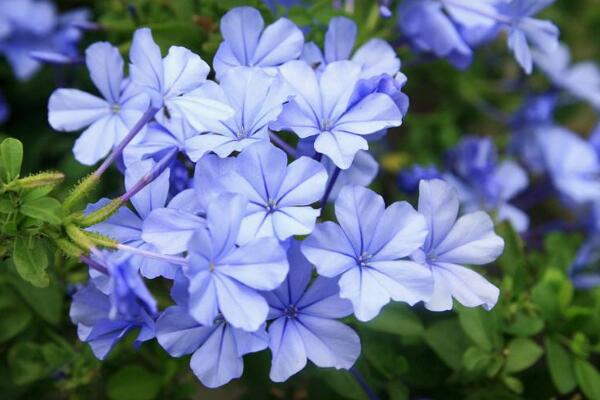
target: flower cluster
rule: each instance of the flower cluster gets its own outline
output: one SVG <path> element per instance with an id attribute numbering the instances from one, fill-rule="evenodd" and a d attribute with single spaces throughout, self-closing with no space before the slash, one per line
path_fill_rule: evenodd
<path id="1" fill-rule="evenodd" d="M 314 43 L 305 43 L 302 31 L 285 17 L 266 27 L 257 9 L 243 7 L 230 10 L 220 22 L 223 40 L 213 61 L 217 82 L 207 79 L 211 68 L 201 57 L 182 47 L 172 46 L 164 58 L 147 27 L 135 31 L 129 55 L 129 77 L 124 76 L 124 61 L 117 48 L 106 42 L 92 44 L 86 51 L 86 63 L 99 95 L 63 88 L 54 91 L 49 102 L 49 122 L 57 131 L 83 131 L 73 148 L 76 159 L 90 166 L 109 155 L 93 176 L 99 176 L 114 158 L 122 160 L 126 193 L 119 197 L 119 205 L 130 200 L 132 208 L 121 208 L 88 228 L 91 237 L 100 238 L 110 250 L 89 249 L 90 282 L 74 295 L 71 314 L 81 340 L 87 342 L 101 360 L 132 328 L 140 328 L 136 344 L 155 338 L 174 357 L 191 354 L 190 367 L 205 386 L 218 387 L 243 374 L 243 355 L 269 349 L 272 355 L 270 379 L 280 383 L 301 370 L 309 360 L 320 367 L 351 368 L 361 352 L 359 335 L 339 319 L 354 315 L 360 322 L 374 319 L 391 300 L 413 305 L 422 301 L 430 311 L 450 310 L 454 300 L 468 307 L 492 308 L 497 303 L 500 290 L 466 266 L 490 264 L 503 252 L 504 242 L 495 232 L 491 217 L 467 203 L 468 213 L 459 217 L 459 191 L 442 179 L 420 180 L 417 210 L 405 200 L 386 205 L 382 197 L 366 187 L 377 173 L 377 162 L 365 151 L 390 128 L 399 126 L 408 110 L 408 98 L 401 90 L 407 78 L 400 71 L 400 61 L 388 43 L 376 38 L 353 50 L 357 29 L 353 21 L 339 16 L 330 21 L 323 51 Z M 173 305 L 160 312 L 143 279 L 171 280 Z M 481 186 L 505 172 L 506 164 L 477 166 L 458 167 L 467 174 L 480 174 Z M 516 189 L 510 186 L 501 193 L 482 193 L 495 201 L 488 209 L 513 210 L 507 203 Z M 88 206 L 84 216 L 93 219 L 115 203 L 105 199 Z M 333 201 L 334 221 L 323 209 Z"/>

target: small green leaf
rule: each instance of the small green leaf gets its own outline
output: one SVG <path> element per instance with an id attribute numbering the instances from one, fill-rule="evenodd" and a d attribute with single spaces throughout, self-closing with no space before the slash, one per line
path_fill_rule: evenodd
<path id="1" fill-rule="evenodd" d="M 8 341 L 25 330 L 30 323 L 32 318 L 31 313 L 25 309 L 18 309 L 2 310 L 7 312 L 0 317 L 0 343 Z"/>
<path id="2" fill-rule="evenodd" d="M 10 199 L 6 198 L 0 200 L 0 213 L 4 214 L 8 214 L 12 213 L 16 211 L 15 207 L 13 203 Z"/>
<path id="3" fill-rule="evenodd" d="M 46 287 L 49 283 L 49 277 L 46 271 L 48 264 L 48 258 L 42 242 L 33 238 L 23 237 L 19 237 L 15 240 L 13 256 L 12 259 L 16 269 L 20 276 L 26 281 L 37 287 Z"/>
<path id="4" fill-rule="evenodd" d="M 19 140 L 12 138 L 6 138 L 0 145 L 0 166 L 3 172 L 2 177 L 5 182 L 9 182 L 18 177 L 21 169 L 23 157 L 23 145 Z"/>
<path id="5" fill-rule="evenodd" d="M 8 354 L 8 363 L 10 367 L 13 380 L 17 385 L 24 385 L 35 381 L 44 377 L 47 373 L 48 369 L 41 350 L 41 346 L 35 343 L 29 342 L 20 342 L 11 348 Z"/>
<path id="6" fill-rule="evenodd" d="M 541 331 L 544 327 L 544 323 L 543 319 L 535 315 L 530 315 L 520 312 L 516 314 L 514 319 L 508 323 L 504 330 L 508 333 L 518 336 L 531 336 L 535 335 Z"/>
<path id="7" fill-rule="evenodd" d="M 424 329 L 423 325 L 415 313 L 406 306 L 399 303 L 392 303 L 384 309 L 384 311 L 375 319 L 365 324 L 365 327 L 375 331 L 404 336 L 418 336 L 422 334 Z"/>
<path id="8" fill-rule="evenodd" d="M 501 378 L 503 379 L 502 380 L 507 387 L 512 391 L 516 393 L 521 394 L 523 391 L 523 383 L 518 379 L 514 377 L 510 376 L 505 376 Z"/>
<path id="9" fill-rule="evenodd" d="M 515 338 L 508 344 L 507 351 L 507 356 L 504 370 L 508 373 L 512 373 L 521 371 L 531 366 L 536 363 L 543 353 L 543 349 L 532 340 L 527 338 Z"/>
<path id="10" fill-rule="evenodd" d="M 463 358 L 463 364 L 468 371 L 475 372 L 483 372 L 486 368 L 492 361 L 492 355 L 487 351 L 480 348 L 476 346 L 472 346 L 464 353 Z"/>
<path id="11" fill-rule="evenodd" d="M 331 389 L 344 398 L 354 400 L 364 400 L 368 399 L 364 392 L 352 376 L 350 371 L 329 369 L 323 369 L 319 371 L 319 378 L 324 380 Z"/>
<path id="12" fill-rule="evenodd" d="M 11 276 L 10 282 L 17 291 L 21 297 L 31 308 L 35 312 L 43 319 L 49 323 L 57 326 L 63 317 L 63 308 L 64 294 L 59 285 L 51 283 L 47 287 L 39 288 L 32 287 L 22 280 Z"/>
<path id="13" fill-rule="evenodd" d="M 561 394 L 565 394 L 571 392 L 577 385 L 573 369 L 573 358 L 563 346 L 558 341 L 548 338 L 545 341 L 546 356 L 551 377 L 556 387 Z"/>
<path id="14" fill-rule="evenodd" d="M 108 397 L 113 400 L 152 400 L 157 396 L 161 386 L 160 376 L 150 372 L 140 366 L 132 365 L 123 367 L 109 378 L 108 383 Z"/>
<path id="15" fill-rule="evenodd" d="M 434 323 L 425 330 L 424 337 L 426 342 L 445 364 L 455 370 L 461 369 L 463 355 L 469 346 L 469 340 L 463 333 L 457 320 L 453 319 L 449 319 Z"/>
<path id="16" fill-rule="evenodd" d="M 498 331 L 498 326 L 494 312 L 488 312 L 481 308 L 466 308 L 462 307 L 457 309 L 459 313 L 459 318 L 460 324 L 463 330 L 475 344 L 488 351 L 492 350 L 498 346 L 500 341 Z"/>
<path id="17" fill-rule="evenodd" d="M 576 359 L 574 364 L 574 368 L 576 379 L 583 393 L 591 400 L 600 400 L 600 374 L 592 364 L 584 360 Z"/>
<path id="18" fill-rule="evenodd" d="M 47 197 L 37 198 L 26 202 L 21 206 L 20 211 L 24 215 L 47 222 L 51 224 L 60 224 L 63 216 L 62 211 L 62 207 L 59 201 L 53 198 Z"/>

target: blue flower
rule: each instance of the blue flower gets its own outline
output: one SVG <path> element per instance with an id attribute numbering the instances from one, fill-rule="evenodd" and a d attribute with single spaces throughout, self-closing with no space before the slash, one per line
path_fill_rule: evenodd
<path id="1" fill-rule="evenodd" d="M 428 180 L 442 177 L 441 174 L 434 165 L 423 166 L 419 165 L 415 165 L 409 168 L 401 170 L 398 174 L 397 179 L 397 183 L 400 190 L 406 193 L 412 194 L 418 191 L 419 182 L 423 179 Z"/>
<path id="2" fill-rule="evenodd" d="M 283 106 L 283 110 L 276 122 L 271 124 L 271 128 L 277 130 L 291 130 L 302 139 L 313 136 L 317 136 L 314 147 L 317 152 L 326 155 L 341 169 L 349 168 L 357 151 L 369 149 L 367 140 L 363 137 L 389 127 L 400 126 L 403 116 L 401 111 L 389 95 L 382 93 L 372 93 L 360 98 L 355 95 L 355 90 L 360 79 L 361 67 L 349 61 L 337 61 L 329 64 L 319 77 L 311 67 L 303 61 L 291 61 L 280 68 L 280 73 L 293 89 L 293 98 Z"/>
<path id="3" fill-rule="evenodd" d="M 557 126 L 549 126 L 538 134 L 538 143 L 540 147 L 546 170 L 554 185 L 567 201 L 578 203 L 587 203 L 600 200 L 600 160 L 592 144 L 586 141 L 574 133 L 564 128 Z"/>
<path id="4" fill-rule="evenodd" d="M 131 200 L 136 212 L 126 207 L 120 208 L 114 216 L 99 224 L 92 226 L 90 230 L 106 235 L 126 245 L 148 251 L 156 251 L 157 247 L 143 236 L 144 221 L 148 219 L 156 209 L 160 209 L 165 206 L 169 193 L 169 179 L 170 171 L 167 169 L 150 184 L 134 196 Z M 155 278 L 161 276 L 172 279 L 178 267 L 166 262 L 138 255 L 124 254 L 118 253 L 122 257 L 131 258 L 131 263 L 144 276 L 148 278 Z M 129 167 L 125 174 L 125 185 L 128 190 L 155 164 L 152 160 L 144 160 Z M 87 208 L 88 212 L 99 208 L 109 201 L 105 199 Z M 198 227 L 202 220 L 195 220 L 186 214 L 188 224 L 195 224 L 193 229 Z M 181 240 L 186 234 L 179 232 L 177 239 Z M 171 222 L 167 219 L 165 223 Z M 181 251 L 185 250 L 185 245 Z"/>
<path id="5" fill-rule="evenodd" d="M 157 311 L 155 301 L 129 259 L 117 261 L 101 252 L 102 259 L 96 259 L 107 269 L 108 275 L 96 273 L 94 279 L 74 295 L 70 311 L 71 320 L 78 325 L 78 335 L 81 341 L 88 342 L 96 356 L 100 359 L 104 359 L 117 342 L 133 329 L 140 328 L 139 334 L 136 340 L 137 345 L 154 337 L 154 316 Z"/>
<path id="6" fill-rule="evenodd" d="M 533 66 L 533 61 L 530 46 L 532 45 L 539 51 L 546 54 L 550 54 L 559 48 L 559 30 L 554 24 L 548 21 L 531 18 L 536 14 L 549 5 L 555 0 L 513 0 L 505 3 L 499 2 L 499 10 L 510 19 L 510 26 L 508 34 L 508 46 L 513 52 L 517 61 L 527 74 L 531 73 Z"/>
<path id="7" fill-rule="evenodd" d="M 48 108 L 48 117 L 50 125 L 56 130 L 65 131 L 75 131 L 87 127 L 76 142 L 73 151 L 77 160 L 86 165 L 92 165 L 108 154 L 111 149 L 122 140 L 149 107 L 149 99 L 147 95 L 132 90 L 131 86 L 123 82 L 123 60 L 117 48 L 105 42 L 100 42 L 92 45 L 86 50 L 86 61 L 91 78 L 104 98 L 100 98 L 77 89 L 57 89 L 50 97 Z"/>
<path id="8" fill-rule="evenodd" d="M 203 325 L 211 325 L 220 313 L 228 323 L 237 328 L 252 332 L 257 330 L 265 322 L 268 312 L 268 304 L 258 291 L 271 290 L 279 286 L 289 271 L 285 252 L 276 238 L 258 238 L 241 246 L 236 246 L 242 220 L 246 212 L 247 202 L 241 195 L 222 195 L 211 201 L 208 207 L 206 227 L 198 230 L 189 242 L 189 264 L 184 271 L 190 281 L 189 290 L 189 306 L 191 316 Z"/>
<path id="9" fill-rule="evenodd" d="M 335 212 L 339 225 L 330 221 L 318 224 L 313 233 L 302 243 L 302 253 L 316 267 L 319 274 L 326 277 L 339 277 L 340 296 L 352 302 L 355 316 L 362 321 L 367 321 L 375 317 L 390 300 L 407 302 L 411 305 L 428 299 L 431 292 L 432 280 L 430 271 L 415 262 L 403 259 L 422 246 L 427 235 L 425 218 L 417 213 L 407 202 L 396 202 L 386 209 L 383 198 L 371 190 L 357 186 L 348 186 L 342 189 L 335 203 Z"/>
<path id="10" fill-rule="evenodd" d="M 209 151 L 213 151 L 221 157 L 225 157 L 236 151 L 242 151 L 251 144 L 263 141 L 269 141 L 269 135 L 268 124 L 276 119 L 281 112 L 283 103 L 287 100 L 288 93 L 281 79 L 267 74 L 259 68 L 238 67 L 231 69 L 221 77 L 220 87 L 224 90 L 220 97 L 222 102 L 231 106 L 235 111 L 234 117 L 208 125 L 204 134 L 194 136 L 186 141 L 186 147 L 187 153 L 192 160 L 196 161 Z"/>
<path id="11" fill-rule="evenodd" d="M 188 282 L 184 279 L 179 278 L 173 287 L 180 285 L 185 292 L 179 296 L 174 296 L 177 304 L 166 309 L 156 321 L 156 334 L 158 342 L 171 355 L 175 357 L 192 354 L 190 365 L 194 373 L 205 386 L 212 388 L 224 385 L 233 379 L 241 377 L 243 371 L 243 355 L 265 349 L 268 344 L 268 337 L 264 325 L 254 332 L 248 332 L 234 327 L 221 316 L 217 315 L 213 323 L 206 325 L 201 324 L 191 317 L 188 310 L 187 289 Z"/>
<path id="12" fill-rule="evenodd" d="M 129 332 L 138 328 L 142 328 L 136 340 L 137 345 L 154 337 L 154 322 L 151 316 L 141 309 L 139 315 L 133 317 L 125 317 L 117 316 L 113 318 L 109 317 L 111 305 L 109 296 L 95 287 L 92 282 L 78 291 L 73 297 L 73 301 L 70 310 L 70 317 L 73 322 L 78 325 L 78 336 L 81 341 L 89 343 L 96 357 L 103 360 L 114 346 Z"/>
<path id="13" fill-rule="evenodd" d="M 498 221 L 508 220 L 518 232 L 525 232 L 529 225 L 529 218 L 524 212 L 512 205 L 510 201 L 529 186 L 529 181 L 525 170 L 512 160 L 497 161 L 497 150 L 492 141 L 488 138 L 467 137 L 460 142 L 458 146 L 450 152 L 449 161 L 451 172 L 443 177 L 458 190 L 459 197 L 466 211 L 484 210 L 490 212 L 496 212 Z"/>
<path id="14" fill-rule="evenodd" d="M 290 271 L 287 279 L 278 289 L 264 294 L 270 306 L 269 319 L 274 320 L 269 324 L 270 346 L 272 354 L 272 364 L 269 378 L 276 382 L 284 381 L 305 367 L 308 358 L 319 367 L 330 367 L 350 369 L 360 354 L 360 338 L 351 328 L 336 320 L 352 314 L 352 306 L 350 302 L 339 297 L 339 288 L 335 279 L 318 277 L 309 286 L 312 276 L 312 265 L 301 255 L 299 242 L 294 241 L 287 252 L 290 265 Z"/>
<path id="15" fill-rule="evenodd" d="M 1 91 L 0 94 L 0 124 L 4 123 L 8 118 L 10 113 L 10 108 L 5 98 L 2 93 Z"/>
<path id="16" fill-rule="evenodd" d="M 184 118 L 195 130 L 203 130 L 207 121 L 226 119 L 233 115 L 233 110 L 228 106 L 216 100 L 212 96 L 216 83 L 206 80 L 210 67 L 200 57 L 189 50 L 179 46 L 171 46 L 166 57 L 162 58 L 161 51 L 153 39 L 150 29 L 144 28 L 136 30 L 130 50 L 130 73 L 132 82 L 147 91 L 151 95 L 153 103 L 156 107 L 162 107 L 155 118 L 163 125 L 168 127 L 172 117 Z"/>
<path id="17" fill-rule="evenodd" d="M 304 36 L 298 27 L 288 19 L 281 18 L 265 28 L 263 19 L 258 10 L 251 7 L 237 7 L 226 13 L 222 18 L 220 28 L 224 40 L 219 47 L 213 61 L 213 65 L 219 79 L 231 68 L 239 66 L 257 67 L 269 69 L 279 66 L 291 60 L 295 60 L 301 55 L 304 42 Z"/>
<path id="18" fill-rule="evenodd" d="M 562 45 L 560 47 L 551 52 L 546 53 L 540 52 L 533 52 L 533 58 L 535 63 L 548 77 L 554 85 L 565 90 L 575 97 L 587 102 L 593 106 L 596 110 L 600 110 L 600 69 L 594 62 L 588 61 L 571 64 L 571 58 L 568 46 Z"/>
<path id="19" fill-rule="evenodd" d="M 235 169 L 221 178 L 220 184 L 225 192 L 244 194 L 249 201 L 245 216 L 241 224 L 238 241 L 242 243 L 263 237 L 274 237 L 282 241 L 294 235 L 305 235 L 311 232 L 320 213 L 320 209 L 314 209 L 310 205 L 320 200 L 324 193 L 328 177 L 324 167 L 317 161 L 303 156 L 288 165 L 286 153 L 268 143 L 261 143 L 250 147 L 237 157 Z"/>
<path id="20" fill-rule="evenodd" d="M 327 64 L 335 61 L 350 60 L 360 65 L 362 69 L 361 77 L 368 78 L 383 74 L 394 76 L 400 69 L 400 61 L 391 45 L 381 39 L 376 38 L 370 40 L 356 50 L 352 56 L 352 51 L 355 45 L 357 33 L 357 27 L 353 20 L 346 17 L 334 17 L 330 21 L 325 37 L 324 52 L 313 42 L 306 43 L 303 50 L 302 59 L 321 72 Z"/>
<path id="21" fill-rule="evenodd" d="M 23 80 L 29 79 L 41 66 L 40 59 L 45 58 L 41 55 L 52 55 L 53 59 L 63 58 L 67 60 L 79 59 L 77 45 L 81 38 L 82 23 L 89 19 L 89 12 L 84 9 L 78 9 L 58 15 L 55 5 L 49 1 L 39 0 L 3 0 L 0 12 L 0 54 L 4 55 L 11 66 L 18 79 Z"/>
<path id="22" fill-rule="evenodd" d="M 502 253 L 504 246 L 502 238 L 495 234 L 492 219 L 483 212 L 474 212 L 458 218 L 459 203 L 458 194 L 452 186 L 441 180 L 436 179 L 429 181 L 421 181 L 418 210 L 425 218 L 427 222 L 428 235 L 422 247 L 411 256 L 413 260 L 429 268 L 433 276 L 433 287 L 425 306 L 431 311 L 442 311 L 452 309 L 452 298 L 469 307 L 483 306 L 487 311 L 496 304 L 500 291 L 474 271 L 462 266 L 466 264 L 481 265 L 492 262 Z"/>

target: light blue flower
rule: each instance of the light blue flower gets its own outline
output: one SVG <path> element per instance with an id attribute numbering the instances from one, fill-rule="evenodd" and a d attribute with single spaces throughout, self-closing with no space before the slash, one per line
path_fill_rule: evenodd
<path id="1" fill-rule="evenodd" d="M 462 265 L 482 265 L 490 263 L 499 257 L 504 247 L 504 240 L 494 233 L 494 227 L 491 218 L 483 212 L 474 212 L 458 218 L 459 204 L 458 194 L 452 186 L 441 180 L 436 179 L 429 181 L 421 180 L 418 210 L 426 219 L 428 234 L 423 247 L 411 255 L 413 260 L 429 268 L 433 276 L 433 287 L 425 306 L 431 311 L 442 311 L 452 309 L 453 298 L 465 306 L 470 307 L 482 306 L 487 310 L 491 309 L 498 300 L 499 290 L 478 274 Z"/>
<path id="2" fill-rule="evenodd" d="M 539 131 L 537 139 L 540 147 L 546 170 L 554 185 L 567 201 L 578 203 L 587 203 L 597 201 L 600 197 L 600 161 L 593 145 L 567 129 L 554 125 Z"/>
<path id="3" fill-rule="evenodd" d="M 327 156 L 341 169 L 347 169 L 351 165 L 355 155 L 360 150 L 368 150 L 368 143 L 364 136 L 401 124 L 403 116 L 401 111 L 389 95 L 382 93 L 372 93 L 358 99 L 354 93 L 361 76 L 361 67 L 350 61 L 338 61 L 328 64 L 323 73 L 318 76 L 312 68 L 303 61 L 292 61 L 280 67 L 280 73 L 293 89 L 293 97 L 284 105 L 283 110 L 276 122 L 270 125 L 272 129 L 293 131 L 302 139 L 317 135 L 314 146 L 316 151 Z"/>
<path id="4" fill-rule="evenodd" d="M 241 246 L 236 246 L 242 220 L 246 213 L 247 201 L 240 195 L 225 195 L 213 199 L 208 206 L 206 227 L 198 229 L 189 243 L 189 265 L 183 270 L 190 281 L 189 290 L 189 307 L 191 316 L 203 325 L 212 325 L 216 317 L 220 314 L 233 326 L 250 332 L 256 331 L 265 322 L 268 312 L 268 304 L 258 291 L 273 290 L 282 283 L 288 273 L 288 265 L 285 252 L 276 238 L 258 238 Z"/>
<path id="5" fill-rule="evenodd" d="M 418 264 L 405 258 L 422 246 L 427 235 L 425 218 L 419 214 L 406 202 L 396 202 L 386 209 L 383 198 L 371 190 L 357 186 L 348 186 L 342 189 L 335 203 L 335 213 L 339 224 L 329 221 L 316 225 L 314 232 L 302 243 L 302 253 L 316 268 L 319 274 L 326 277 L 339 277 L 340 296 L 352 302 L 355 316 L 362 321 L 367 321 L 377 316 L 381 308 L 391 300 L 407 302 L 412 305 L 420 301 L 428 301 L 432 288 L 432 278 L 429 270 Z"/>
<path id="6" fill-rule="evenodd" d="M 559 48 L 559 30 L 552 22 L 533 18 L 533 16 L 554 2 L 554 0 L 513 0 L 509 2 L 499 3 L 500 12 L 509 17 L 511 21 L 508 36 L 508 46 L 513 52 L 517 61 L 528 75 L 532 71 L 533 65 L 531 46 L 543 53 L 550 54 Z"/>
<path id="7" fill-rule="evenodd" d="M 61 131 L 75 131 L 88 127 L 76 141 L 73 151 L 77 160 L 86 165 L 92 165 L 107 155 L 110 150 L 124 138 L 149 107 L 149 97 L 145 94 L 134 90 L 123 80 L 123 70 L 124 62 L 117 48 L 105 42 L 101 42 L 91 45 L 86 51 L 86 61 L 91 78 L 103 98 L 98 97 L 76 89 L 58 89 L 54 91 L 49 100 L 48 111 L 49 124 L 55 129 Z"/>
<path id="8" fill-rule="evenodd" d="M 231 68 L 239 66 L 258 67 L 272 70 L 288 61 L 297 59 L 301 55 L 304 42 L 304 37 L 301 31 L 296 25 L 286 18 L 281 18 L 265 28 L 263 19 L 258 10 L 251 7 L 237 7 L 226 13 L 221 20 L 220 28 L 224 40 L 219 47 L 213 61 L 213 65 L 219 79 Z"/>
<path id="9" fill-rule="evenodd" d="M 188 282 L 182 276 L 176 280 L 172 294 L 177 304 L 166 309 L 156 321 L 156 334 L 158 342 L 171 355 L 175 357 L 192 354 L 190 365 L 194 373 L 205 386 L 212 388 L 221 386 L 242 375 L 243 371 L 243 355 L 265 349 L 268 344 L 268 336 L 263 325 L 255 332 L 247 332 L 236 328 L 225 321 L 223 317 L 217 316 L 213 323 L 204 326 L 191 317 L 188 311 L 187 288 Z M 184 292 L 178 295 L 173 292 Z M 181 290 L 175 287 L 181 285 Z"/>
<path id="10" fill-rule="evenodd" d="M 360 65 L 362 69 L 361 78 L 368 78 L 383 74 L 396 75 L 400 69 L 400 61 L 391 45 L 382 39 L 375 38 L 368 41 L 351 54 L 356 42 L 357 30 L 356 23 L 347 17 L 334 17 L 330 21 L 325 37 L 324 52 L 313 42 L 306 43 L 301 58 L 319 71 L 323 70 L 327 64 L 335 61 L 350 60 Z"/>
<path id="11" fill-rule="evenodd" d="M 560 47 L 551 52 L 546 53 L 540 52 L 533 52 L 533 58 L 535 63 L 548 77 L 554 85 L 565 90 L 572 95 L 577 98 L 587 102 L 597 110 L 600 110 L 600 69 L 597 64 L 591 61 L 587 61 L 571 64 L 571 58 L 569 50 L 566 45 L 561 45 Z"/>
<path id="12" fill-rule="evenodd" d="M 264 294 L 270 306 L 269 319 L 274 320 L 269 324 L 270 346 L 272 354 L 272 364 L 269 378 L 276 382 L 282 382 L 305 367 L 308 358 L 319 367 L 334 367 L 338 369 L 350 369 L 360 354 L 360 338 L 351 328 L 336 320 L 352 314 L 352 305 L 349 301 L 340 298 L 336 279 L 318 277 L 310 284 L 312 276 L 312 267 L 300 252 L 299 242 L 293 241 L 288 251 L 288 258 L 290 265 L 290 271 L 287 279 L 278 289 Z"/>
<path id="13" fill-rule="evenodd" d="M 286 153 L 268 143 L 261 143 L 250 147 L 237 157 L 234 169 L 221 178 L 220 184 L 225 192 L 243 194 L 249 201 L 245 216 L 241 224 L 238 242 L 245 243 L 255 238 L 274 237 L 282 241 L 294 235 L 305 235 L 311 232 L 320 213 L 319 209 L 312 208 L 311 204 L 320 200 L 324 193 L 328 177 L 324 167 L 317 161 L 303 156 L 288 165 Z"/>
<path id="14" fill-rule="evenodd" d="M 191 137 L 186 142 L 187 153 L 192 160 L 197 161 L 206 153 L 212 151 L 222 157 L 226 157 L 235 151 L 240 152 L 250 145 L 260 142 L 269 141 L 269 133 L 268 124 L 276 119 L 282 109 L 283 103 L 287 100 L 289 93 L 280 77 L 268 75 L 259 68 L 236 67 L 231 69 L 221 77 L 220 87 L 222 91 L 219 95 L 220 101 L 231 106 L 235 110 L 235 114 L 232 118 L 222 121 L 216 121 L 212 124 L 207 124 L 205 133 Z"/>
<path id="15" fill-rule="evenodd" d="M 189 50 L 179 46 L 171 46 L 166 57 L 162 58 L 161 51 L 153 39 L 150 28 L 142 28 L 135 31 L 130 51 L 130 73 L 132 82 L 149 93 L 152 98 L 153 106 L 162 108 L 155 117 L 161 124 L 168 127 L 172 117 L 183 118 L 196 130 L 204 130 L 206 121 L 226 119 L 233 115 L 233 110 L 228 106 L 212 98 L 213 87 L 217 84 L 206 79 L 210 68 L 200 57 Z"/>

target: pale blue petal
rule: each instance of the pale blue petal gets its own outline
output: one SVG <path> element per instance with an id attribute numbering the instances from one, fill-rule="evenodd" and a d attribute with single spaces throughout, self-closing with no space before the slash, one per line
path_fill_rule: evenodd
<path id="1" fill-rule="evenodd" d="M 303 255 L 316 267 L 319 274 L 328 277 L 335 277 L 356 265 L 356 255 L 353 247 L 340 226 L 330 221 L 327 221 L 316 226 L 313 232 L 308 238 L 303 241 L 301 246 Z"/>
<path id="2" fill-rule="evenodd" d="M 191 316 L 203 325 L 211 326 L 214 320 L 217 316 L 219 312 L 219 305 L 217 299 L 217 290 L 211 272 L 203 271 L 205 272 L 199 272 L 191 276 L 188 275 L 190 279 L 189 292 L 189 311 Z M 193 263 L 193 256 L 189 261 Z"/>
<path id="3" fill-rule="evenodd" d="M 348 169 L 351 165 L 357 152 L 361 150 L 369 150 L 368 142 L 361 136 L 337 130 L 333 132 L 322 132 L 317 138 L 315 142 L 315 149 L 316 151 L 329 157 L 340 169 L 344 170 Z"/>
<path id="4" fill-rule="evenodd" d="M 205 225 L 205 220 L 195 215 L 185 211 L 171 208 L 159 208 L 152 211 L 144 221 L 141 236 L 143 240 L 154 245 L 162 254 L 176 254 L 184 252 L 188 248 L 188 244 L 193 236 L 194 232 Z"/>
<path id="5" fill-rule="evenodd" d="M 473 307 L 482 306 L 487 310 L 492 309 L 498 300 L 499 294 L 499 289 L 490 283 L 479 274 L 469 269 L 456 265 L 443 263 L 439 263 L 432 266 L 432 270 L 435 282 L 433 294 L 431 300 L 425 304 L 428 309 L 434 311 L 444 311 L 452 308 L 452 302 L 451 297 L 455 298 L 458 302 L 467 307 Z"/>
<path id="6" fill-rule="evenodd" d="M 171 46 L 167 55 L 164 59 L 164 94 L 165 98 L 178 96 L 194 89 L 202 85 L 205 81 L 210 69 L 207 63 L 202 60 L 201 57 L 187 49 L 179 46 Z"/>
<path id="7" fill-rule="evenodd" d="M 250 7 L 238 7 L 229 11 L 222 17 L 220 27 L 223 38 L 237 59 L 240 65 L 251 65 L 252 58 L 256 51 L 259 41 L 261 33 L 264 27 L 264 20 L 257 9 Z M 218 75 L 226 71 L 217 70 Z M 219 58 L 218 52 L 215 58 Z"/>
<path id="8" fill-rule="evenodd" d="M 399 72 L 400 68 L 400 60 L 389 43 L 381 39 L 371 39 L 359 48 L 352 57 L 352 61 L 361 65 L 362 69 L 361 78 L 368 78 L 382 74 L 386 74 L 393 76 Z"/>
<path id="9" fill-rule="evenodd" d="M 361 135 L 365 135 L 377 132 L 383 129 L 400 126 L 403 118 L 402 113 L 390 96 L 382 93 L 374 93 L 367 96 L 345 113 L 341 117 L 336 123 L 334 129 L 335 132 L 348 132 Z"/>
<path id="10" fill-rule="evenodd" d="M 276 237 L 281 241 L 295 235 L 306 235 L 311 233 L 314 228 L 316 220 L 320 214 L 320 210 L 309 207 L 282 207 L 271 214 L 273 229 Z"/>
<path id="11" fill-rule="evenodd" d="M 49 123 L 53 129 L 61 131 L 73 131 L 81 129 L 97 121 L 110 115 L 109 104 L 104 100 L 98 97 L 76 89 L 56 89 L 50 97 L 48 107 L 48 119 Z"/>
<path id="12" fill-rule="evenodd" d="M 485 212 L 475 212 L 460 217 L 444 239 L 439 244 L 435 250 L 436 259 L 443 263 L 472 264 L 480 265 L 489 263 L 497 259 L 504 249 L 504 243 L 503 239 L 494 233 L 494 226 L 490 217 Z"/>
<path id="13" fill-rule="evenodd" d="M 261 37 L 249 63 L 244 64 L 250 66 L 262 66 L 267 67 L 280 65 L 291 60 L 298 59 L 302 53 L 304 42 L 304 36 L 301 30 L 291 21 L 285 18 L 280 18 L 272 24 L 266 27 Z"/>
<path id="14" fill-rule="evenodd" d="M 419 191 L 418 210 L 425 218 L 427 222 L 428 235 L 424 247 L 426 253 L 438 246 L 440 242 L 444 239 L 453 226 L 458 216 L 459 204 L 458 193 L 450 184 L 438 179 L 432 180 L 421 180 L 419 184 Z"/>
<path id="15" fill-rule="evenodd" d="M 288 165 L 286 174 L 276 196 L 278 206 L 308 205 L 320 200 L 323 195 L 328 178 L 327 173 L 322 165 L 313 159 L 302 156 Z"/>
<path id="16" fill-rule="evenodd" d="M 266 320 L 269 309 L 268 305 L 265 299 L 257 292 L 231 278 L 220 273 L 216 273 L 214 281 L 219 308 L 223 316 L 232 326 L 251 332 L 256 331 Z"/>
<path id="17" fill-rule="evenodd" d="M 85 130 L 76 141 L 73 148 L 73 152 L 77 161 L 88 166 L 93 165 L 101 159 L 105 157 L 118 142 L 118 138 L 129 130 L 121 118 L 116 115 L 108 115 L 98 120 Z"/>
<path id="18" fill-rule="evenodd" d="M 86 63 L 92 80 L 105 99 L 112 104 L 119 104 L 121 87 L 123 76 L 124 61 L 118 49 L 107 42 L 97 42 L 88 47 L 86 51 Z"/>
<path id="19" fill-rule="evenodd" d="M 356 24 L 350 19 L 346 17 L 335 17 L 330 20 L 328 29 L 325 36 L 325 42 L 324 46 L 325 60 L 329 63 L 336 61 L 349 59 L 356 40 L 357 30 Z"/>
<path id="20" fill-rule="evenodd" d="M 339 295 L 339 288 L 338 281 L 335 279 L 320 277 L 319 275 L 297 303 L 297 307 L 301 310 L 302 315 L 308 315 L 316 317 L 335 319 L 345 317 L 353 313 L 352 303 L 345 299 L 342 299 Z"/>
<path id="21" fill-rule="evenodd" d="M 164 77 L 162 56 L 160 48 L 154 41 L 150 28 L 141 28 L 135 31 L 129 54 L 131 62 L 130 69 L 131 80 L 137 85 L 151 89 L 157 94 L 162 95 L 164 90 Z"/>
<path id="22" fill-rule="evenodd" d="M 374 275 L 378 274 L 374 270 L 367 268 L 356 267 L 350 269 L 343 274 L 339 280 L 340 292 L 340 296 L 351 301 L 353 306 L 355 317 L 361 321 L 368 321 L 376 317 L 379 313 L 382 307 L 390 302 L 390 296 L 386 288 L 381 285 Z M 380 280 L 386 277 L 378 276 Z"/>
<path id="23" fill-rule="evenodd" d="M 307 361 L 307 356 L 303 341 L 295 321 L 287 318 L 279 318 L 271 323 L 269 330 L 270 341 L 269 346 L 272 353 L 272 363 L 270 373 L 270 379 L 275 382 L 284 382 L 291 376 L 303 369 Z"/>
<path id="24" fill-rule="evenodd" d="M 203 344 L 215 329 L 213 326 L 202 326 L 192 318 L 184 307 L 177 306 L 173 306 L 166 309 L 157 320 L 156 325 L 156 337 L 161 346 L 173 357 L 180 357 L 194 352 Z"/>
<path id="25" fill-rule="evenodd" d="M 146 218 L 152 210 L 166 206 L 167 198 L 169 194 L 169 184 L 170 170 L 167 169 L 148 185 L 131 198 L 132 203 L 142 219 Z M 136 163 L 129 165 L 125 172 L 125 186 L 128 191 L 149 172 L 156 163 L 151 160 L 143 160 Z"/>

